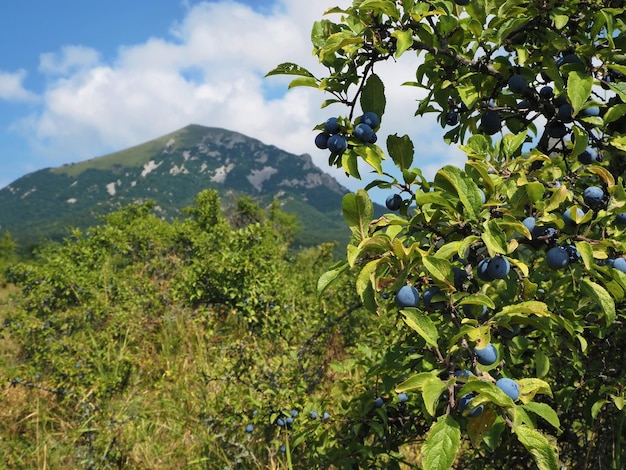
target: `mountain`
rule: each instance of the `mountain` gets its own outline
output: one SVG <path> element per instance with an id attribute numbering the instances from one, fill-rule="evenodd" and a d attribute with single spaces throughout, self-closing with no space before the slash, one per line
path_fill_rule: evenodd
<path id="1" fill-rule="evenodd" d="M 128 149 L 78 163 L 44 169 L 28 174 L 0 190 L 0 233 L 8 229 L 21 246 L 37 243 L 42 238 L 59 239 L 68 234 L 68 227 L 85 227 L 97 223 L 100 216 L 131 203 L 154 200 L 159 215 L 169 219 L 179 216 L 180 209 L 191 205 L 195 196 L 203 189 L 212 188 L 217 189 L 227 209 L 240 194 L 250 195 L 264 207 L 276 198 L 285 212 L 296 214 L 303 229 L 295 241 L 296 245 L 307 246 L 333 240 L 347 241 L 349 232 L 341 214 L 341 199 L 348 190 L 314 165 L 309 155 L 295 155 L 241 134 L 223 129 L 191 125 L 177 131 Z"/>

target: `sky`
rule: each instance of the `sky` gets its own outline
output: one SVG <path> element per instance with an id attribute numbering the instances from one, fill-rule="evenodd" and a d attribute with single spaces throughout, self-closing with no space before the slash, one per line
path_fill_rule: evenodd
<path id="1" fill-rule="evenodd" d="M 281 62 L 297 62 L 319 77 L 325 73 L 312 53 L 310 29 L 330 6 L 348 6 L 350 0 L 89 0 L 31 0 L 4 4 L 0 22 L 0 189 L 25 174 L 44 168 L 85 160 L 136 145 L 191 124 L 220 127 L 237 131 L 295 154 L 310 153 L 317 165 L 354 191 L 375 176 L 361 172 L 365 182 L 346 177 L 343 172 L 328 168 L 328 152 L 315 148 L 313 127 L 331 116 L 346 114 L 346 108 L 336 104 L 321 110 L 320 105 L 328 96 L 312 88 L 288 89 L 289 77 L 263 76 Z M 464 157 L 455 145 L 449 146 L 442 141 L 444 130 L 431 118 L 413 117 L 420 91 L 400 84 L 414 80 L 417 56 L 406 53 L 398 61 L 382 64 L 375 69 L 385 83 L 388 103 L 378 142 L 384 142 L 387 134 L 410 135 L 416 146 L 415 164 L 431 177 L 438 168 L 447 163 L 463 164 Z"/>

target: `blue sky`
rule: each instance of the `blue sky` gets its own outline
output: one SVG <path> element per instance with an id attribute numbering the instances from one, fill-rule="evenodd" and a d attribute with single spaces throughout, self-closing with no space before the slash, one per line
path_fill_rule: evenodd
<path id="1" fill-rule="evenodd" d="M 318 108 L 325 96 L 312 89 L 286 90 L 287 77 L 262 78 L 267 71 L 283 61 L 295 61 L 315 72 L 322 72 L 311 53 L 310 28 L 328 6 L 349 4 L 349 0 L 214 0 L 209 2 L 194 0 L 33 0 L 5 3 L 0 22 L 0 188 L 31 171 L 95 157 L 134 145 L 194 123 L 233 129 L 294 153 L 308 153 L 326 171 L 327 154 L 314 148 L 312 126 L 344 109 Z M 441 129 L 433 133 L 434 121 L 414 123 L 415 90 L 400 90 L 399 84 L 414 78 L 415 57 L 397 63 L 388 73 L 382 68 L 379 72 L 388 83 L 388 133 L 408 133 L 419 142 L 422 167 L 460 159 L 459 151 L 441 144 Z M 345 179 L 342 172 L 330 172 L 351 188 L 361 186 Z"/>

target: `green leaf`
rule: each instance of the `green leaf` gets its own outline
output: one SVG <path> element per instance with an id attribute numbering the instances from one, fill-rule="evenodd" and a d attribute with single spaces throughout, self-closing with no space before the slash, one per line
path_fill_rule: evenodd
<path id="1" fill-rule="evenodd" d="M 363 38 L 356 36 L 352 32 L 345 30 L 331 34 L 326 40 L 320 52 L 320 58 L 322 62 L 331 61 L 335 58 L 335 53 L 346 46 L 352 46 L 356 44 L 363 44 Z"/>
<path id="2" fill-rule="evenodd" d="M 498 220 L 494 219 L 490 219 L 483 224 L 484 230 L 482 235 L 482 239 L 490 253 L 491 257 L 497 253 L 502 254 L 506 254 L 508 250 L 506 235 L 502 229 L 498 226 Z"/>
<path id="3" fill-rule="evenodd" d="M 473 109 L 476 104 L 479 100 L 480 96 L 476 87 L 472 84 L 466 84 L 458 86 L 457 90 L 461 99 L 468 109 Z"/>
<path id="4" fill-rule="evenodd" d="M 267 73 L 264 77 L 268 77 L 274 75 L 296 75 L 304 77 L 314 77 L 309 71 L 302 67 L 294 63 L 286 62 L 280 64 L 275 68 Z"/>
<path id="5" fill-rule="evenodd" d="M 291 88 L 302 86 L 306 86 L 316 88 L 318 88 L 319 84 L 319 82 L 316 78 L 312 77 L 300 77 L 291 81 L 288 86 L 288 89 L 293 89 Z"/>
<path id="6" fill-rule="evenodd" d="M 509 134 L 505 135 L 502 141 L 502 150 L 504 154 L 505 158 L 511 158 L 514 154 L 521 146 L 524 142 L 526 138 L 527 132 L 525 131 L 518 134 Z"/>
<path id="7" fill-rule="evenodd" d="M 540 379 L 536 378 L 524 378 L 517 380 L 517 382 L 520 388 L 520 394 L 519 399 L 525 404 L 530 403 L 534 398 L 536 394 L 543 394 L 552 397 L 552 392 L 548 383 Z"/>
<path id="8" fill-rule="evenodd" d="M 436 408 L 439 398 L 441 395 L 448 387 L 447 383 L 436 377 L 431 377 L 424 382 L 422 388 L 422 395 L 427 412 L 432 416 L 435 416 Z"/>
<path id="9" fill-rule="evenodd" d="M 579 128 L 575 126 L 572 128 L 573 136 L 574 146 L 570 154 L 574 157 L 576 157 L 585 151 L 588 145 L 589 138 L 588 134 Z"/>
<path id="10" fill-rule="evenodd" d="M 534 355 L 536 373 L 538 377 L 545 377 L 549 371 L 550 365 L 550 361 L 548 356 L 541 350 L 537 350 Z"/>
<path id="11" fill-rule="evenodd" d="M 524 314 L 525 315 L 530 314 L 534 314 L 541 317 L 549 317 L 551 313 L 545 303 L 538 301 L 526 301 L 515 304 L 504 306 L 501 311 L 497 313 L 494 317 L 498 317 L 504 315 Z"/>
<path id="12" fill-rule="evenodd" d="M 559 30 L 566 26 L 570 19 L 568 15 L 554 14 L 553 17 L 554 25 L 557 30 Z"/>
<path id="13" fill-rule="evenodd" d="M 595 261 L 594 260 L 593 249 L 590 243 L 583 241 L 576 241 L 575 245 L 578 250 L 580 254 L 586 269 L 589 270 L 591 269 Z"/>
<path id="14" fill-rule="evenodd" d="M 416 390 L 421 390 L 425 382 L 434 377 L 438 374 L 438 371 L 433 371 L 431 372 L 421 372 L 413 375 L 409 377 L 400 384 L 394 388 L 397 393 Z"/>
<path id="15" fill-rule="evenodd" d="M 394 55 L 395 58 L 398 58 L 407 50 L 413 45 L 413 32 L 410 28 L 406 30 L 394 30 L 392 33 L 392 37 L 395 37 L 397 39 L 396 46 L 396 51 Z"/>
<path id="16" fill-rule="evenodd" d="M 381 147 L 376 146 L 362 145 L 354 147 L 353 151 L 358 155 L 368 164 L 375 170 L 376 170 L 379 175 L 383 175 L 382 164 L 382 160 L 386 157 L 380 148 Z"/>
<path id="17" fill-rule="evenodd" d="M 439 258 L 435 256 L 424 256 L 422 260 L 425 269 L 430 273 L 432 277 L 444 283 L 449 287 L 453 287 L 452 278 L 452 265 L 448 260 Z"/>
<path id="18" fill-rule="evenodd" d="M 458 451 L 461 438 L 461 433 L 459 424 L 449 415 L 445 415 L 440 417 L 431 427 L 421 450 L 423 457 L 423 470 L 447 470 L 451 468 L 454 463 Z"/>
<path id="19" fill-rule="evenodd" d="M 582 108 L 590 96 L 593 83 L 593 78 L 590 74 L 574 70 L 568 74 L 568 79 L 567 94 L 572 105 L 574 113 L 574 115 Z"/>
<path id="20" fill-rule="evenodd" d="M 619 149 L 619 150 L 626 151 L 626 136 L 617 136 L 610 139 L 610 144 L 615 147 Z"/>
<path id="21" fill-rule="evenodd" d="M 626 114 L 626 104 L 617 104 L 612 106 L 608 108 L 603 118 L 604 124 L 608 124 L 617 120 Z"/>
<path id="22" fill-rule="evenodd" d="M 486 306 L 491 309 L 495 309 L 495 305 L 492 299 L 486 295 L 481 293 L 477 293 L 475 294 L 471 294 L 463 298 L 459 303 L 461 305 L 469 304 L 472 305 L 482 305 Z"/>
<path id="23" fill-rule="evenodd" d="M 346 173 L 355 178 L 361 179 L 358 167 L 358 160 L 357 155 L 353 149 L 344 152 L 342 156 L 342 167 Z"/>
<path id="24" fill-rule="evenodd" d="M 446 192 L 458 197 L 465 209 L 468 219 L 477 220 L 482 205 L 481 196 L 479 189 L 475 182 L 459 168 L 448 164 L 437 172 L 434 179 L 434 183 Z"/>
<path id="25" fill-rule="evenodd" d="M 583 278 L 581 282 L 581 290 L 584 294 L 593 299 L 596 304 L 600 307 L 604 315 L 606 326 L 610 326 L 616 318 L 616 313 L 614 300 L 608 292 L 600 285 L 585 278 Z"/>
<path id="26" fill-rule="evenodd" d="M 622 82 L 618 82 L 620 83 L 611 83 L 610 86 L 611 90 L 617 93 L 623 101 L 626 101 L 626 83 Z"/>
<path id="27" fill-rule="evenodd" d="M 416 309 L 404 309 L 400 311 L 405 317 L 405 322 L 408 326 L 419 334 L 426 342 L 430 347 L 437 347 L 437 341 L 439 337 L 437 328 L 429 317 Z"/>
<path id="28" fill-rule="evenodd" d="M 473 446 L 478 447 L 481 443 L 483 436 L 493 425 L 497 417 L 496 411 L 492 407 L 488 407 L 478 416 L 468 420 L 467 431 Z"/>
<path id="29" fill-rule="evenodd" d="M 372 74 L 367 80 L 363 89 L 360 99 L 361 109 L 365 112 L 373 112 L 382 118 L 385 110 L 386 101 L 383 82 L 376 74 Z"/>
<path id="30" fill-rule="evenodd" d="M 342 201 L 342 211 L 345 219 L 354 234 L 358 236 L 360 241 L 364 239 L 368 236 L 368 228 L 373 216 L 373 205 L 367 193 L 360 188 L 355 194 L 346 194 Z"/>
<path id="31" fill-rule="evenodd" d="M 348 270 L 349 266 L 345 260 L 342 260 L 332 266 L 330 270 L 321 275 L 318 280 L 317 287 L 317 293 L 318 297 L 343 273 Z"/>
<path id="32" fill-rule="evenodd" d="M 361 270 L 358 276 L 356 282 L 356 289 L 357 293 L 362 300 L 364 300 L 366 289 L 372 285 L 372 275 L 380 263 L 381 259 L 377 259 L 367 263 Z"/>
<path id="33" fill-rule="evenodd" d="M 591 415 L 594 420 L 607 402 L 608 404 L 608 400 L 602 399 L 603 400 L 596 401 L 592 406 L 591 411 Z"/>
<path id="34" fill-rule="evenodd" d="M 399 19 L 399 13 L 394 1 L 386 0 L 365 0 L 358 6 L 362 10 L 374 10 L 375 14 L 383 13 L 393 19 Z"/>
<path id="35" fill-rule="evenodd" d="M 549 200 L 547 205 L 544 209 L 544 212 L 551 212 L 558 208 L 566 199 L 568 195 L 568 191 L 567 186 L 564 184 L 559 187 L 559 189 L 553 193 Z"/>
<path id="36" fill-rule="evenodd" d="M 560 432 L 560 421 L 558 416 L 555 410 L 546 403 L 531 402 L 521 406 L 525 409 L 541 417 L 550 424 L 556 429 Z"/>
<path id="37" fill-rule="evenodd" d="M 558 458 L 558 454 L 556 449 L 547 439 L 542 433 L 526 426 L 515 426 L 513 430 L 521 443 L 533 457 L 539 469 L 540 470 L 559 470 Z"/>
<path id="38" fill-rule="evenodd" d="M 414 146 L 409 136 L 407 135 L 400 137 L 396 134 L 392 135 L 389 135 L 387 139 L 387 149 L 390 156 L 398 168 L 403 171 L 409 169 L 412 164 L 414 156 Z"/>
<path id="39" fill-rule="evenodd" d="M 544 185 L 540 182 L 530 182 L 525 186 L 527 194 L 532 203 L 536 203 L 543 199 L 545 193 L 545 189 Z"/>
<path id="40" fill-rule="evenodd" d="M 485 382 L 476 378 L 475 380 L 470 380 L 464 385 L 459 393 L 459 396 L 472 392 L 476 392 L 479 394 L 472 402 L 473 406 L 489 401 L 500 407 L 513 409 L 516 405 L 509 396 L 494 384 L 490 382 Z"/>

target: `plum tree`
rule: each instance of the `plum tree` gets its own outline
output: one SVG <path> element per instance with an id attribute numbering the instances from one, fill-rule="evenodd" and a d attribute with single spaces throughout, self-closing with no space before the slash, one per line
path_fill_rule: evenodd
<path id="1" fill-rule="evenodd" d="M 392 63 L 406 54 L 417 55 L 415 70 L 404 86 L 415 88 L 417 119 L 427 119 L 432 112 L 442 126 L 444 142 L 457 145 L 468 157 L 462 166 L 443 165 L 429 181 L 416 166 L 413 138 L 382 128 L 389 135 L 382 146 L 355 142 L 342 156 L 328 161 L 358 179 L 357 163 L 368 166 L 378 175 L 361 189 L 344 197 L 342 209 L 352 233 L 345 260 L 323 277 L 318 285 L 322 293 L 344 272 L 354 272 L 356 291 L 375 321 L 389 317 L 397 319 L 399 333 L 386 336 L 384 353 L 369 389 L 415 393 L 414 401 L 420 404 L 426 427 L 406 429 L 398 444 L 424 438 L 420 460 L 425 469 L 447 470 L 458 460 L 500 468 L 502 459 L 528 451 L 540 469 L 558 469 L 559 459 L 573 466 L 592 457 L 608 468 L 624 466 L 626 443 L 618 425 L 626 398 L 617 345 L 624 339 L 619 327 L 625 320 L 626 277 L 604 262 L 626 253 L 626 232 L 617 217 L 626 210 L 626 82 L 624 5 L 620 2 L 562 2 L 557 6 L 543 2 L 505 3 L 482 0 L 446 2 L 356 0 L 351 6 L 334 8 L 312 27 L 313 51 L 327 71 L 322 78 L 292 63 L 281 64 L 269 74 L 295 74 L 293 85 L 314 87 L 330 95 L 321 105 L 345 106 L 341 129 L 349 133 L 363 110 L 373 111 L 385 121 L 388 91 L 378 71 L 382 62 Z M 522 391 L 515 404 L 502 400 L 490 378 L 469 377 L 458 396 L 469 394 L 486 410 L 475 420 L 459 420 L 449 411 L 455 407 L 451 375 L 470 366 L 476 371 L 514 379 Z M 403 310 L 381 294 L 408 286 L 436 288 L 446 301 L 444 316 L 425 301 Z M 398 187 L 407 195 L 399 213 L 375 217 L 369 189 Z M 356 462 L 374 440 L 384 446 L 374 430 L 346 442 Z M 617 438 L 580 445 L 598 425 Z M 352 406 L 353 424 L 369 420 L 357 410 L 372 408 L 369 390 L 367 407 Z M 538 427 L 532 413 L 546 411 L 550 428 Z M 374 467 L 393 453 L 382 451 L 362 465 Z M 442 458 L 440 443 L 444 436 L 451 450 Z M 614 353 L 600 365 L 593 358 L 606 356 L 606 346 Z M 570 406 L 553 408 L 556 396 Z M 461 442 L 466 434 L 475 452 Z M 483 307 L 494 313 L 479 318 Z M 566 423 L 572 434 L 559 432 Z M 510 465 L 527 465 L 523 458 Z"/>

